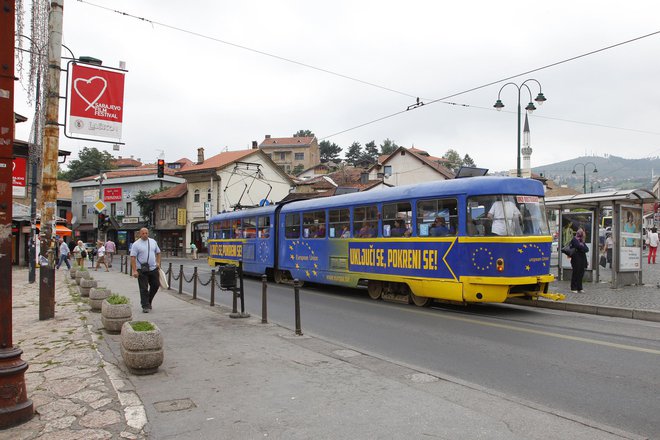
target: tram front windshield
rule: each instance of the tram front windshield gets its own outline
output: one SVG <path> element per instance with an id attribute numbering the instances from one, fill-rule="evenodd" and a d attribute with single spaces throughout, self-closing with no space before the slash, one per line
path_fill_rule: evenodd
<path id="1" fill-rule="evenodd" d="M 520 195 L 493 195 L 487 196 L 469 197 L 467 205 L 467 227 L 468 235 L 479 236 L 515 236 L 550 235 L 543 198 L 538 196 Z"/>

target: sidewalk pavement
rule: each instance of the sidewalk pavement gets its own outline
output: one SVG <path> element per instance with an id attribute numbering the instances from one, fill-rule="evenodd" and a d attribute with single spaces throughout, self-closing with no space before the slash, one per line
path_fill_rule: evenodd
<path id="1" fill-rule="evenodd" d="M 229 319 L 228 309 L 163 290 L 155 296 L 153 313 L 142 314 L 136 280 L 115 270 L 108 272 L 91 272 L 100 285 L 131 298 L 134 320 L 152 320 L 162 330 L 165 342 L 165 361 L 156 374 L 148 376 L 130 375 L 122 362 L 119 348 L 120 336 L 104 333 L 99 314 L 92 312 L 64 270 L 57 271 L 55 320 L 38 321 L 38 284 L 27 284 L 27 269 L 13 270 L 13 307 L 14 341 L 23 351 L 22 359 L 30 363 L 25 380 L 37 413 L 31 421 L 0 432 L 0 440 L 54 439 L 307 439 L 456 438 L 485 439 L 596 439 L 639 438 L 634 435 L 449 377 L 434 375 L 313 337 L 294 335 L 292 331 L 274 324 L 261 324 L 259 318 Z M 627 290 L 614 293 L 622 297 Z"/>

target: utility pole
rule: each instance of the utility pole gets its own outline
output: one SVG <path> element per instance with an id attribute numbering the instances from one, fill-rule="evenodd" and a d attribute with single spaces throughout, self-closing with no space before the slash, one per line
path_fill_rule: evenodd
<path id="1" fill-rule="evenodd" d="M 41 254 L 47 257 L 48 263 L 40 266 L 39 320 L 54 319 L 55 277 L 55 213 L 57 197 L 57 183 L 59 136 L 59 106 L 62 36 L 63 0 L 51 0 L 48 24 L 49 33 L 48 42 L 48 79 L 46 105 L 46 115 L 44 135 L 42 186 L 43 209 L 42 209 L 40 237 L 41 241 Z"/>
<path id="2" fill-rule="evenodd" d="M 12 181 L 14 133 L 14 84 L 15 78 L 14 63 L 15 0 L 0 0 L 2 4 L 0 8 L 0 281 L 0 344 L 0 430 L 29 421 L 35 415 L 32 401 L 28 399 L 24 375 L 28 367 L 28 363 L 21 359 L 22 350 L 13 344 L 12 291 L 12 234 L 11 230 L 12 216 Z"/>

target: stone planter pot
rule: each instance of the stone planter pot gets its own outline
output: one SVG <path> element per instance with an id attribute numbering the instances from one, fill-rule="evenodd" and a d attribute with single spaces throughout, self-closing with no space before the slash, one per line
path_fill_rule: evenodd
<path id="1" fill-rule="evenodd" d="M 136 332 L 132 327 L 130 322 L 125 322 L 121 329 L 121 354 L 124 361 L 130 372 L 137 375 L 154 374 L 162 363 L 164 358 L 163 345 L 163 338 L 160 329 L 154 325 L 155 329 L 150 331 Z"/>
<path id="2" fill-rule="evenodd" d="M 109 289 L 96 287 L 97 288 L 90 288 L 89 297 L 91 310 L 95 312 L 100 312 L 102 307 L 102 303 L 111 293 Z"/>
<path id="3" fill-rule="evenodd" d="M 76 273 L 78 270 L 75 265 L 70 269 L 69 273 L 70 277 L 70 278 L 75 280 L 76 274 Z"/>
<path id="4" fill-rule="evenodd" d="M 122 327 L 125 322 L 131 321 L 132 317 L 132 309 L 130 304 L 110 304 L 107 299 L 102 301 L 101 314 L 101 319 L 103 326 L 108 333 L 119 333 L 122 331 Z"/>
<path id="5" fill-rule="evenodd" d="M 99 283 L 95 280 L 82 278 L 81 280 L 79 288 L 81 297 L 89 297 L 91 288 L 96 288 L 98 284 Z"/>
<path id="6" fill-rule="evenodd" d="M 80 285 L 80 280 L 84 278 L 85 279 L 92 279 L 92 275 L 87 271 L 76 271 L 75 279 L 77 284 Z"/>

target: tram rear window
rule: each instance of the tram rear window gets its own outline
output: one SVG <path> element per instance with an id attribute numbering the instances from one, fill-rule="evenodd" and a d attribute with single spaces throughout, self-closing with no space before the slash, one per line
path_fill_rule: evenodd
<path id="1" fill-rule="evenodd" d="M 297 213 L 290 214 L 285 214 L 285 237 L 290 239 L 299 238 L 300 236 L 300 215 Z"/>
<path id="2" fill-rule="evenodd" d="M 244 238 L 256 238 L 257 232 L 256 217 L 249 217 L 244 219 L 243 220 L 243 232 Z"/>
<path id="3" fill-rule="evenodd" d="M 236 238 L 234 239 L 243 238 L 243 228 L 240 219 L 236 219 L 231 221 L 231 233 L 230 238 Z"/>
<path id="4" fill-rule="evenodd" d="M 226 239 L 230 238 L 231 224 L 230 220 L 226 219 L 220 221 L 220 229 L 219 234 L 216 238 Z"/>

